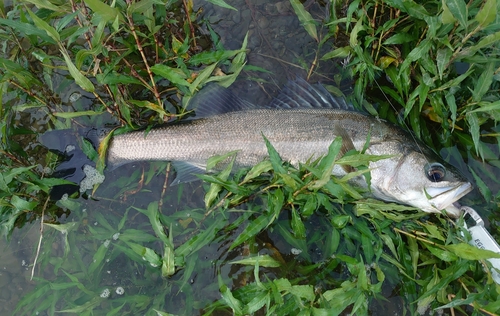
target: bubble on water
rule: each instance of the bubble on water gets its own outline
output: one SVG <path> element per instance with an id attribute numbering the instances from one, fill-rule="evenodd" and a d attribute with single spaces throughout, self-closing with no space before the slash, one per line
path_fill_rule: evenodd
<path id="1" fill-rule="evenodd" d="M 101 298 L 108 298 L 110 295 L 110 290 L 107 288 L 106 287 L 100 295 Z"/>
<path id="2" fill-rule="evenodd" d="M 291 251 L 292 254 L 294 255 L 298 255 L 303 251 L 301 250 L 296 248 L 292 248 Z"/>
<path id="3" fill-rule="evenodd" d="M 120 286 L 116 288 L 115 292 L 119 295 L 123 295 L 124 293 L 125 292 L 123 287 Z"/>
<path id="4" fill-rule="evenodd" d="M 85 165 L 83 170 L 86 176 L 81 182 L 80 185 L 80 192 L 82 193 L 93 188 L 95 184 L 99 184 L 103 182 L 105 180 L 105 176 L 101 174 L 93 167 L 89 165 Z"/>
<path id="5" fill-rule="evenodd" d="M 75 102 L 81 98 L 82 96 L 83 95 L 79 92 L 76 92 L 72 93 L 69 97 L 69 101 L 71 102 Z"/>
<path id="6" fill-rule="evenodd" d="M 73 145 L 67 145 L 65 151 L 67 153 L 69 153 L 75 150 L 77 148 Z"/>

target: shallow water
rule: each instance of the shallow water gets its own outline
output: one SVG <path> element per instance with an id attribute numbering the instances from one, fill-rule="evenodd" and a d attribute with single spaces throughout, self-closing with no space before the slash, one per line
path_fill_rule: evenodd
<path id="1" fill-rule="evenodd" d="M 105 314 L 127 302 L 135 302 L 136 306 L 147 305 L 160 300 L 165 312 L 182 315 L 202 314 L 203 309 L 220 298 L 218 275 L 231 287 L 238 287 L 253 280 L 253 267 L 227 264 L 232 260 L 251 254 L 267 254 L 278 253 L 287 262 L 307 259 L 313 262 L 321 262 L 328 255 L 321 252 L 321 247 L 310 249 L 307 254 L 294 255 L 294 249 L 276 234 L 260 234 L 253 245 L 248 245 L 229 250 L 229 246 L 244 227 L 244 223 L 228 231 L 221 230 L 226 225 L 204 217 L 205 209 L 203 199 L 207 186 L 199 182 L 173 187 L 166 186 L 173 178 L 167 163 L 135 163 L 105 173 L 107 179 L 91 197 L 58 201 L 59 206 L 70 211 L 70 216 L 59 219 L 66 231 L 62 232 L 54 227 L 44 225 L 40 254 L 36 256 L 40 233 L 40 225 L 38 221 L 16 230 L 9 243 L 2 240 L 0 245 L 4 251 L 0 255 L 0 314 L 11 314 L 21 299 L 24 306 L 19 313 L 47 315 L 54 310 L 68 309 L 89 301 L 96 314 Z M 227 49 L 238 49 L 245 35 L 249 30 L 248 63 L 269 70 L 270 74 L 258 74 L 263 84 L 248 80 L 238 80 L 231 88 L 245 99 L 258 104 L 266 104 L 289 78 L 306 75 L 295 66 L 302 63 L 310 65 L 315 56 L 316 42 L 302 29 L 287 0 L 270 4 L 265 1 L 236 1 L 231 3 L 238 11 L 215 7 L 205 2 L 200 2 L 204 7 L 203 16 L 210 21 Z M 127 242 L 141 244 L 160 253 L 165 252 L 164 245 L 155 238 L 147 208 L 158 210 L 165 222 L 169 223 L 166 233 L 173 234 L 175 248 L 183 243 L 196 233 L 196 223 L 207 229 L 213 227 L 221 229 L 213 232 L 199 250 L 186 257 L 186 268 L 167 278 L 162 278 L 159 269 L 144 267 L 140 255 L 126 248 Z M 498 192 L 500 172 L 498 161 L 498 148 L 491 145 L 494 166 L 470 159 L 469 165 L 488 185 L 494 194 Z M 63 78 L 55 85 L 63 103 L 85 110 L 92 106 L 92 100 L 75 86 L 67 86 Z M 373 314 L 385 315 L 388 309 L 401 312 L 401 300 L 391 287 L 384 291 L 390 302 L 372 305 Z M 338 64 L 323 62 L 315 79 L 325 81 L 342 69 Z M 329 233 L 315 230 L 322 219 L 315 216 L 307 224 L 308 232 L 323 236 Z M 311 2 L 308 9 L 315 17 L 325 16 L 325 8 Z M 476 191 L 465 198 L 464 204 L 478 205 L 480 198 Z M 79 123 L 95 126 L 111 122 L 110 118 L 101 118 L 98 123 L 85 120 Z M 31 270 L 36 257 L 37 261 L 34 271 L 34 277 L 52 282 L 52 289 L 47 281 L 30 281 Z M 43 124 L 44 114 L 31 112 L 31 119 Z M 271 278 L 278 273 L 271 268 L 260 268 Z M 71 302 L 59 300 L 67 292 L 73 293 Z M 490 229 L 494 235 L 498 233 L 498 222 L 493 222 Z M 112 302 L 99 298 L 108 289 Z M 485 218 L 490 210 L 477 208 Z M 143 309 L 142 313 L 153 315 L 153 310 Z M 332 270 L 332 278 L 343 272 Z M 83 313 L 86 309 L 72 311 L 77 314 Z M 285 216 L 279 220 L 284 223 L 289 220 Z M 489 176 L 484 172 L 485 168 L 492 172 Z M 20 124 L 28 124 L 21 117 Z M 34 295 L 36 289 L 40 289 L 39 295 Z M 40 156 L 37 162 L 44 161 Z"/>

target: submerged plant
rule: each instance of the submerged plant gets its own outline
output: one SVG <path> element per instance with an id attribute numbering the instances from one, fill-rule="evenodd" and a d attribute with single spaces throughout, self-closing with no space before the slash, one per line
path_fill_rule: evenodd
<path id="1" fill-rule="evenodd" d="M 31 0 L 0 8 L 4 57 L 0 59 L 0 90 L 4 101 L 1 109 L 0 220 L 4 234 L 45 212 L 52 220 L 43 222 L 43 237 L 34 267 L 36 288 L 21 299 L 15 313 L 21 315 L 45 311 L 51 315 L 59 312 L 89 315 L 96 313 L 154 315 L 212 313 L 256 314 L 388 314 L 388 308 L 399 306 L 413 315 L 446 308 L 465 311 L 499 313 L 500 287 L 492 281 L 488 264 L 484 259 L 495 255 L 467 245 L 468 232 L 459 223 L 407 207 L 363 198 L 362 192 L 348 184 L 349 176 L 334 180 L 330 176 L 332 165 L 347 163 L 337 156 L 340 139 L 333 142 L 328 155 L 295 168 L 282 161 L 270 143 L 268 159 L 247 170 L 232 170 L 230 166 L 219 174 L 202 175 L 203 186 L 181 186 L 168 189 L 169 163 L 153 163 L 116 178 L 92 193 L 99 202 L 71 197 L 51 203 L 46 196 L 51 187 L 66 182 L 45 177 L 46 170 L 33 165 L 55 166 L 56 155 L 49 154 L 36 161 L 27 159 L 41 149 L 16 146 L 22 135 L 38 133 L 48 128 L 62 129 L 74 126 L 121 125 L 119 132 L 180 119 L 187 114 L 185 107 L 191 96 L 207 82 L 215 81 L 227 86 L 246 68 L 246 39 L 237 50 L 226 50 L 213 30 L 200 33 L 191 1 L 72 1 L 66 4 Z M 411 1 L 356 1 L 331 4 L 326 36 L 317 30 L 317 23 L 298 0 L 290 3 L 309 34 L 324 49 L 336 37 L 336 48 L 322 57 L 324 61 L 336 57 L 346 58 L 336 81 L 355 78 L 354 101 L 383 118 L 396 121 L 398 113 L 426 143 L 458 143 L 462 151 L 475 154 L 498 168 L 498 158 L 484 142 L 498 135 L 497 58 L 498 30 L 496 1 L 427 1 L 424 5 Z M 25 113 L 42 113 L 47 122 L 44 126 L 31 125 L 18 118 Z M 102 164 L 104 147 L 99 149 L 102 158 L 89 143 L 81 142 L 86 155 Z M 478 183 L 487 201 L 500 197 L 491 195 L 499 179 L 490 179 L 494 186 Z M 71 222 L 56 224 L 59 213 L 71 214 Z M 425 119 L 438 123 L 437 132 L 428 131 Z M 373 158 L 356 153 L 351 156 L 366 164 Z M 486 175 L 486 169 L 476 168 L 478 182 Z M 204 192 L 204 202 L 196 204 L 198 193 Z M 377 109 L 370 107 L 365 98 L 376 101 Z M 306 70 L 311 75 L 319 63 Z M 228 157 L 214 157 L 211 164 Z M 137 192 L 144 200 L 134 201 Z"/>

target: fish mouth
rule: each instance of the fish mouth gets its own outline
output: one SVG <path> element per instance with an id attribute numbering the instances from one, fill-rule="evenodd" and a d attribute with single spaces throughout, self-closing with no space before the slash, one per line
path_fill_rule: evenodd
<path id="1" fill-rule="evenodd" d="M 460 216 L 459 210 L 452 204 L 468 193 L 473 190 L 472 184 L 468 182 L 451 187 L 447 186 L 448 187 L 430 188 L 426 189 L 426 193 L 432 197 L 429 200 L 430 204 L 438 210 L 438 212 L 445 209 L 447 213 L 456 217 Z"/>

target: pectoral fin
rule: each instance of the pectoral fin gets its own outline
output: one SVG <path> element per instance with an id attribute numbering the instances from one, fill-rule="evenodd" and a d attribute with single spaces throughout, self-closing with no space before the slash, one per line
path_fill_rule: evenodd
<path id="1" fill-rule="evenodd" d="M 342 139 L 342 146 L 339 153 L 339 157 L 343 156 L 348 152 L 352 150 L 356 150 L 353 143 L 351 138 L 343 127 L 338 124 L 337 123 L 334 127 L 334 131 L 336 135 L 341 137 Z M 357 170 L 353 167 L 348 165 L 342 165 L 342 167 L 346 173 L 348 173 L 356 171 Z"/>
<path id="2" fill-rule="evenodd" d="M 200 179 L 195 175 L 200 174 L 206 174 L 206 165 L 197 164 L 183 161 L 176 161 L 172 163 L 177 173 L 175 178 L 171 185 L 177 185 L 180 183 L 186 183 L 195 181 Z"/>

